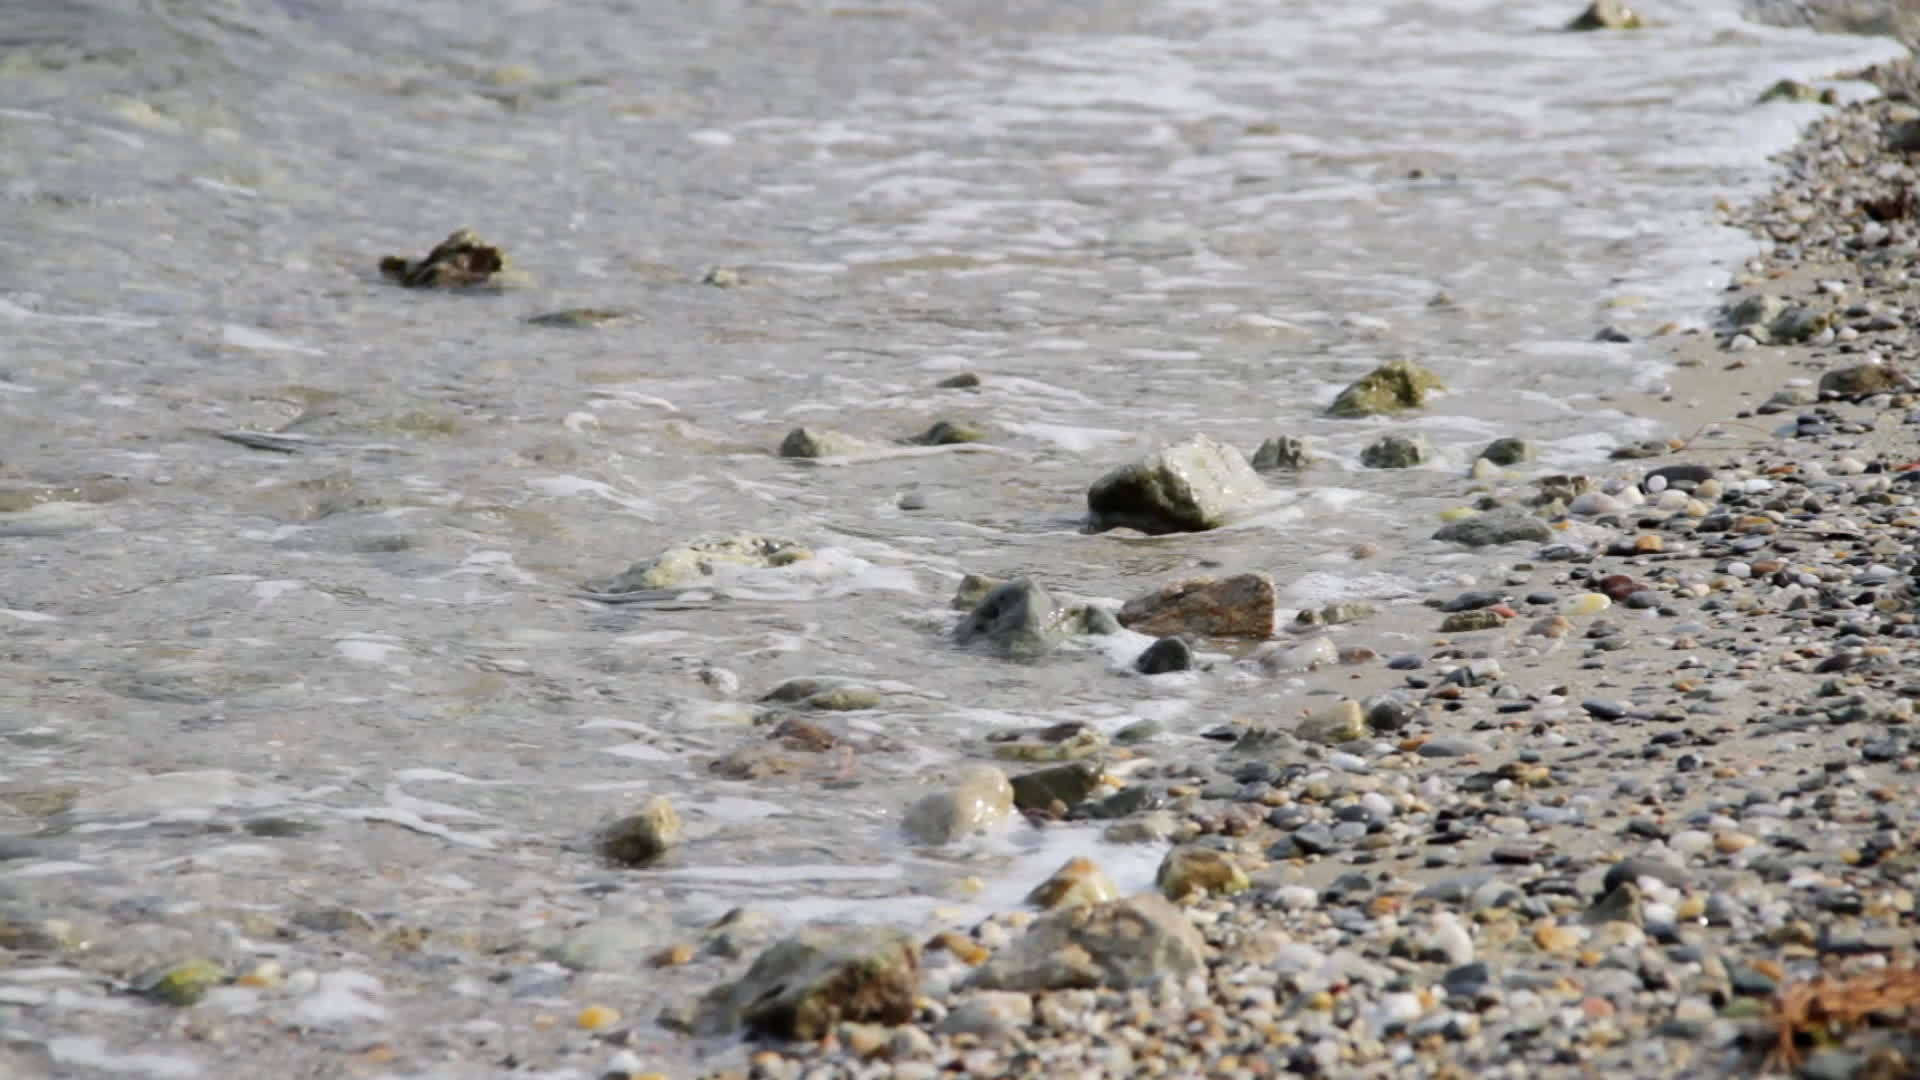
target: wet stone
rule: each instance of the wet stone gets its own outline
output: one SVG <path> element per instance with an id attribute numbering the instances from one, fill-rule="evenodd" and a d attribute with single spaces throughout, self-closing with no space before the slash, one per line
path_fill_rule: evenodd
<path id="1" fill-rule="evenodd" d="M 1206 636 L 1269 637 L 1273 633 L 1276 611 L 1276 590 L 1273 580 L 1264 573 L 1248 573 L 1226 578 L 1191 578 L 1171 583 L 1149 594 L 1128 600 L 1117 615 L 1121 625 L 1137 632 L 1161 636 L 1184 633 Z"/>
<path id="2" fill-rule="evenodd" d="M 1435 449 L 1425 436 L 1417 433 L 1407 434 L 1394 433 L 1383 436 L 1364 448 L 1361 455 L 1361 462 L 1364 467 L 1379 469 L 1397 469 L 1412 468 L 1430 461 L 1435 456 Z"/>
<path id="3" fill-rule="evenodd" d="M 1433 539 L 1475 547 L 1489 546 L 1519 542 L 1546 543 L 1553 538 L 1553 531 L 1545 521 L 1519 508 L 1504 507 L 1479 513 L 1443 526 L 1433 534 Z"/>
<path id="4" fill-rule="evenodd" d="M 1191 647 L 1179 637 L 1164 637 L 1155 641 L 1135 659 L 1133 666 L 1138 673 L 1152 675 L 1191 670 L 1195 666 Z"/>
<path id="5" fill-rule="evenodd" d="M 1264 484 L 1241 453 L 1203 435 L 1161 450 L 1141 460 L 1113 469 L 1088 489 L 1087 502 L 1094 528 L 1132 527 L 1151 534 L 1211 530 L 1227 523 L 1233 516 L 1251 508 L 1267 493 Z"/>
<path id="6" fill-rule="evenodd" d="M 381 275 L 403 286 L 411 288 L 467 288 L 485 284 L 505 268 L 507 259 L 500 249 L 484 242 L 471 230 L 461 229 L 452 233 L 421 260 L 411 261 L 399 256 L 386 256 L 379 261 Z"/>
<path id="7" fill-rule="evenodd" d="M 1394 360 L 1382 365 L 1345 388 L 1328 409 L 1329 415 L 1340 417 L 1360 417 L 1391 414 L 1423 406 L 1432 392 L 1446 389 L 1444 384 L 1432 371 L 1405 360 Z"/>
<path id="8" fill-rule="evenodd" d="M 669 799 L 665 795 L 652 797 L 639 813 L 621 819 L 604 830 L 598 841 L 599 852 L 612 861 L 627 866 L 645 866 L 657 860 L 679 841 L 681 830 L 681 822 Z"/>

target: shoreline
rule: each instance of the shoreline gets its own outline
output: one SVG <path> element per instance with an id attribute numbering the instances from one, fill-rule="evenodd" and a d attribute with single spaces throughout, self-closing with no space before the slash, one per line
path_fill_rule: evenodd
<path id="1" fill-rule="evenodd" d="M 1817 117 L 1782 162 L 1773 193 L 1729 217 L 1774 242 L 1737 272 L 1727 306 L 1756 295 L 1810 306 L 1827 325 L 1807 344 L 1736 343 L 1731 329 L 1676 335 L 1658 345 L 1673 365 L 1668 391 L 1633 404 L 1686 444 L 1656 458 L 1608 462 L 1596 475 L 1640 480 L 1573 516 L 1572 530 L 1626 552 L 1552 562 L 1523 557 L 1440 603 L 1491 587 L 1518 612 L 1492 632 L 1436 634 L 1442 614 L 1417 608 L 1378 615 L 1354 639 L 1405 626 L 1433 644 L 1400 693 L 1368 696 L 1406 706 L 1395 727 L 1328 749 L 1281 737 L 1266 749 L 1248 734 L 1207 774 L 1173 778 L 1184 852 L 1214 852 L 1242 865 L 1251 886 L 1234 899 L 1200 899 L 1184 912 L 1215 952 L 1152 990 L 1087 989 L 1029 942 L 1081 916 L 1011 913 L 931 938 L 911 1024 L 843 1023 L 809 1046 L 768 1044 L 734 1077 L 1004 1075 L 1435 1075 L 1700 1075 L 1758 1069 L 1764 1074 L 1899 1077 L 1920 1063 L 1920 1039 L 1846 1011 L 1874 992 L 1920 1016 L 1920 975 L 1908 976 L 1920 874 L 1911 791 L 1920 758 L 1905 667 L 1920 660 L 1911 577 L 1920 513 L 1902 467 L 1920 456 L 1920 396 L 1908 390 L 1819 395 L 1823 375 L 1874 359 L 1913 366 L 1920 350 L 1908 329 L 1920 290 L 1869 269 L 1847 247 L 1863 202 L 1920 179 L 1879 137 L 1918 109 L 1883 97 Z M 1813 1045 L 1814 1000 L 1848 1025 L 1830 1045 Z M 1883 89 L 1900 85 L 1912 61 L 1870 73 Z M 1889 243 L 1915 246 L 1904 210 Z M 1610 596 L 1604 612 L 1582 614 L 1595 590 Z M 1349 672 L 1309 680 L 1323 692 Z"/>

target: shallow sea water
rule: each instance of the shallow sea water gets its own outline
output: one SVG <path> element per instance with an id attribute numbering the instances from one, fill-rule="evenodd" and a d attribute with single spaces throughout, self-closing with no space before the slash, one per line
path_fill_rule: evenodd
<path id="1" fill-rule="evenodd" d="M 988 750 L 984 736 L 1076 719 L 1110 732 L 1145 717 L 1167 725 L 1156 756 L 1208 755 L 1197 733 L 1230 717 L 1296 713 L 1306 684 L 1236 669 L 1145 679 L 1126 670 L 1147 639 L 1121 634 L 1027 665 L 954 648 L 949 600 L 962 573 L 1029 574 L 1062 591 L 1117 602 L 1183 573 L 1265 569 L 1289 606 L 1403 599 L 1491 564 L 1428 540 L 1439 510 L 1466 502 L 1471 456 L 1497 435 L 1537 441 L 1542 471 L 1591 469 L 1612 445 L 1657 432 L 1629 408 L 1663 376 L 1640 346 L 1595 343 L 1598 328 L 1699 327 L 1750 240 L 1713 224 L 1713 201 L 1751 195 L 1814 106 L 1750 104 L 1776 78 L 1818 79 L 1898 53 L 1892 42 L 1757 27 L 1730 4 L 1671 5 L 1641 34 L 1559 34 L 1578 5 L 1547 3 L 1014 2 L 629 4 L 103 0 L 0 13 L 0 487 L 31 507 L 0 513 L 0 791 L 15 796 L 0 813 L 0 898 L 101 913 L 176 906 L 351 906 L 429 927 L 515 929 L 654 904 L 691 926 L 745 902 L 781 916 L 928 919 L 937 907 L 1005 907 L 1071 850 L 1093 849 L 1123 887 L 1147 882 L 1160 853 L 1096 844 L 1091 830 L 1010 831 L 952 851 L 909 848 L 896 823 L 912 796 Z M 1248 520 L 1213 534 L 1156 538 L 1082 531 L 1085 487 L 1113 465 L 1198 432 L 1250 450 L 1271 434 L 1308 435 L 1324 459 Z M 827 719 L 877 748 L 829 775 L 724 782 L 707 763 L 766 737 L 745 720 L 760 693 L 802 674 L 846 677 L 888 692 L 884 707 Z M 818 554 L 798 567 L 732 577 L 665 606 L 602 606 L 576 590 L 678 542 L 748 530 L 797 538 Z M 382 254 L 417 256 L 462 225 L 505 247 L 515 270 L 504 290 L 451 294 L 397 289 L 374 270 Z M 1422 415 L 1389 423 L 1321 418 L 1340 385 L 1402 355 L 1438 370 L 1455 388 Z M 594 826 L 660 792 L 681 808 L 689 841 L 659 870 L 616 873 L 587 851 Z M 825 465 L 773 457 L 783 433 L 804 422 L 868 438 L 876 452 Z M 1406 474 L 1361 470 L 1358 451 L 1388 425 L 1426 433 L 1440 460 Z M 986 425 L 990 447 L 930 452 L 899 445 L 940 418 Z M 636 318 L 592 331 L 529 326 L 526 316 L 565 307 L 624 308 Z M 216 830 L 264 814 L 322 826 L 287 842 Z M 252 450 L 213 436 L 240 428 L 303 438 L 298 454 Z M 1386 653 L 1420 645 L 1361 627 L 1337 635 Z M 53 1015 L 15 1011 L 15 1027 L 53 1038 Z M 700 283 L 718 265 L 746 275 L 740 289 Z M 935 389 L 963 370 L 983 376 L 977 390 Z"/>

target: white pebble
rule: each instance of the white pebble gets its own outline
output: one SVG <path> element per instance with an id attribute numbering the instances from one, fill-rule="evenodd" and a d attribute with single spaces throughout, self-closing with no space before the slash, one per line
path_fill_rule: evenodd
<path id="1" fill-rule="evenodd" d="M 1648 478 L 1645 482 L 1645 487 L 1648 492 L 1657 494 L 1665 491 L 1669 482 L 1666 476 L 1660 475 L 1655 475 Z"/>
<path id="2" fill-rule="evenodd" d="M 1589 492 L 1576 497 L 1568 506 L 1568 513 L 1580 515 L 1598 515 L 1615 513 L 1622 509 L 1620 501 L 1611 496 L 1598 492 Z"/>
<path id="3" fill-rule="evenodd" d="M 1751 566 L 1744 562 L 1735 561 L 1729 563 L 1723 568 L 1723 572 L 1730 576 L 1743 579 L 1750 578 L 1753 572 Z"/>

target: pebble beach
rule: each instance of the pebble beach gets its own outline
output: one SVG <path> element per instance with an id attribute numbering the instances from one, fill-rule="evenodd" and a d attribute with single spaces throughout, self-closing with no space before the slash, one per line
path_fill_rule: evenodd
<path id="1" fill-rule="evenodd" d="M 1123 726 L 1003 711 L 944 758 L 868 712 L 934 694 L 848 660 L 845 675 L 792 674 L 781 652 L 594 658 L 597 677 L 667 681 L 699 707 L 678 712 L 701 775 L 730 794 L 700 803 L 578 752 L 580 808 L 507 792 L 477 811 L 401 789 L 481 790 L 490 782 L 424 764 L 322 784 L 263 750 L 257 767 L 170 769 L 113 787 L 67 777 L 76 750 L 59 724 L 9 728 L 0 815 L 0 1077 L 237 1076 L 590 1080 L 931 1080 L 938 1077 L 1774 1077 L 1889 1080 L 1920 1076 L 1920 675 L 1920 278 L 1920 75 L 1899 62 L 1767 89 L 1807 122 L 1764 197 L 1723 199 L 1717 213 L 1753 238 L 1719 305 L 1659 326 L 1595 320 L 1597 341 L 1634 348 L 1659 374 L 1603 395 L 1634 431 L 1573 470 L 1521 438 L 1499 438 L 1458 468 L 1419 474 L 1450 506 L 1417 529 L 1435 567 L 1417 592 L 1294 606 L 1241 549 L 1211 558 L 1212 503 L 1307 470 L 1311 441 L 1282 435 L 1246 452 L 1206 438 L 1075 479 L 1095 528 L 1155 574 L 1121 599 L 1008 558 L 958 569 L 916 632 L 1005 670 L 1106 656 L 1106 685 L 1286 687 L 1285 705 L 1138 712 Z M 730 527 L 632 563 L 533 567 L 564 586 L 552 603 L 656 651 L 676 646 L 670 619 L 690 610 L 762 622 L 770 639 L 817 635 L 803 606 L 769 615 L 783 572 L 909 591 L 878 566 Z M 687 866 L 688 849 L 749 850 L 767 799 L 860 800 L 877 789 L 867 816 L 913 845 L 912 895 L 831 830 L 794 828 L 822 902 L 760 864 Z M 581 687 L 518 660 L 503 629 L 457 691 L 481 722 L 499 695 L 625 739 L 622 763 L 667 764 L 659 727 L 571 709 Z M 12 541 L 70 534 L 43 510 L 139 503 L 139 487 L 109 477 L 31 487 L 10 475 L 0 519 Z M 71 613 L 23 581 L 0 606 L 22 629 L 8 669 L 13 701 L 66 692 L 43 631 Z M 392 289 L 483 284 L 507 259 L 466 231 L 379 264 Z M 1397 359 L 1314 405 L 1337 416 L 1421 411 L 1444 378 Z M 776 459 L 825 475 L 875 452 L 813 418 L 780 416 Z M 381 666 L 329 720 L 345 728 L 407 670 L 397 636 L 337 640 L 346 659 Z M 941 421 L 886 460 L 999 462 L 991 428 Z M 505 725 L 462 730 L 465 773 L 561 752 Z M 110 690 L 165 710 L 255 691 L 236 670 L 216 695 L 202 673 Z M 248 453 L 307 454 L 320 436 L 248 423 L 215 433 Z M 1371 470 L 1432 464 L 1424 437 L 1386 433 L 1353 456 Z M 359 496 L 323 480 L 268 492 L 319 522 Z M 531 317 L 555 333 L 601 333 L 633 313 L 576 305 Z M 133 876 L 101 862 L 115 834 L 134 834 L 158 860 Z M 974 393 L 1001 376 L 964 371 L 925 377 L 920 397 Z M 687 423 L 673 435 L 704 453 L 770 456 Z M 703 298 L 754 288 L 752 274 L 716 267 L 694 278 Z M 385 531 L 327 540 L 377 558 L 411 558 Z M 392 732 L 393 757 L 434 761 L 435 731 Z M 1339 533 L 1342 566 L 1371 566 L 1386 541 Z M 887 510 L 941 513 L 943 491 L 909 484 Z M 510 578 L 512 560 L 473 556 L 460 581 Z M 325 733 L 288 722 L 260 743 L 325 742 Z M 245 579 L 262 606 L 298 583 Z M 727 572 L 763 574 L 729 594 Z M 336 583 L 339 603 L 374 602 Z"/>

